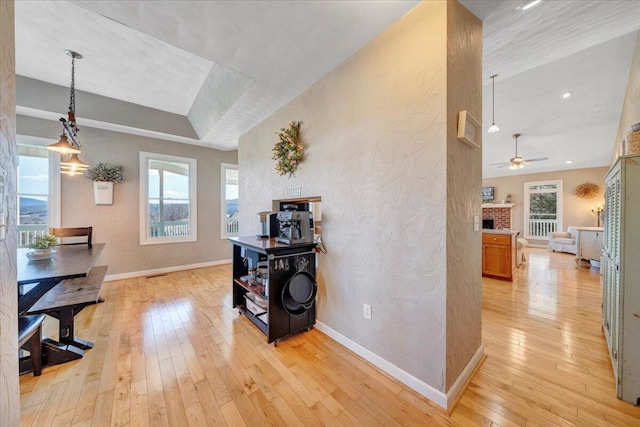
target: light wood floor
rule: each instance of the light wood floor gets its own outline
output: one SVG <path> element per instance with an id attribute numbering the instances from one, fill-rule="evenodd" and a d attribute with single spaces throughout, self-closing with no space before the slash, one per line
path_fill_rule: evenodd
<path id="1" fill-rule="evenodd" d="M 453 425 L 458 426 L 599 426 L 603 425 L 640 426 L 640 409 L 617 399 L 600 322 L 601 288 L 597 269 L 575 269 L 572 255 L 550 253 L 541 249 L 527 249 L 529 264 L 523 264 L 515 283 L 484 279 L 483 284 L 483 336 L 487 357 L 450 417 L 409 389 L 386 376 L 316 330 L 293 337 L 274 348 L 255 327 L 230 308 L 230 266 L 223 266 L 175 273 L 164 276 L 106 283 L 102 291 L 106 302 L 86 309 L 78 317 L 78 336 L 95 341 L 95 348 L 86 352 L 82 360 L 46 369 L 41 377 L 26 375 L 20 379 L 23 426 L 155 425 L 181 426 L 186 425 L 256 426 L 267 425 L 316 426 L 324 425 L 405 426 Z"/>

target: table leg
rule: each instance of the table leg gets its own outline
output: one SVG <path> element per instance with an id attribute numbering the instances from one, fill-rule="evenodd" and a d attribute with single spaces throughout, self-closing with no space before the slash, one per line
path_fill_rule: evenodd
<path id="1" fill-rule="evenodd" d="M 60 310 L 59 315 L 59 337 L 61 344 L 71 345 L 80 349 L 85 350 L 93 348 L 94 343 L 80 338 L 75 337 L 74 324 L 75 310 L 71 308 L 68 309 Z"/>
<path id="2" fill-rule="evenodd" d="M 52 340 L 46 337 L 43 341 L 42 361 L 43 365 L 49 366 L 64 363 L 82 358 L 84 354 L 83 350 L 74 346 L 61 343 Z"/>

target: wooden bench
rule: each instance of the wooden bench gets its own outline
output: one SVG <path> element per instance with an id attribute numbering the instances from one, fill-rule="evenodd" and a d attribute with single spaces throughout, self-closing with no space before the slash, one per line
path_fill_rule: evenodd
<path id="1" fill-rule="evenodd" d="M 63 280 L 43 295 L 31 308 L 27 314 L 34 314 L 43 313 L 59 319 L 59 342 L 65 345 L 71 345 L 83 350 L 93 348 L 93 343 L 83 339 L 75 337 L 74 330 L 74 317 L 87 306 L 101 302 L 99 295 L 108 267 L 104 266 L 97 266 L 85 277 Z"/>

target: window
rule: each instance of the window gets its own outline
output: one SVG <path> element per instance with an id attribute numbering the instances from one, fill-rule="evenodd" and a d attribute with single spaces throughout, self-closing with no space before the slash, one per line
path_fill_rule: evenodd
<path id="1" fill-rule="evenodd" d="M 197 160 L 193 159 L 145 152 L 140 152 L 140 245 L 197 241 L 197 207 L 196 203 L 197 193 Z"/>
<path id="2" fill-rule="evenodd" d="M 239 174 L 237 165 L 222 163 L 221 168 L 221 239 L 238 235 L 238 180 Z"/>
<path id="3" fill-rule="evenodd" d="M 42 146 L 18 144 L 17 148 L 18 154 L 17 183 L 17 206 L 18 210 L 17 227 L 17 240 L 19 248 L 30 245 L 36 237 L 47 233 L 49 227 L 59 226 L 59 205 L 60 195 L 59 156 L 47 150 Z M 25 137 L 18 136 L 19 141 Z"/>
<path id="4" fill-rule="evenodd" d="M 562 224 L 562 180 L 554 180 L 556 181 L 528 182 L 524 184 L 525 201 L 524 212 L 525 238 L 547 240 L 549 233 L 563 229 Z"/>

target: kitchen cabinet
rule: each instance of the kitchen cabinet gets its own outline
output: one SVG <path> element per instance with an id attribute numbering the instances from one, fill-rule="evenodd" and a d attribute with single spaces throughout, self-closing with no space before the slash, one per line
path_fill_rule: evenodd
<path id="1" fill-rule="evenodd" d="M 316 243 L 294 244 L 290 245 L 279 243 L 272 239 L 260 239 L 253 236 L 247 237 L 233 237 L 228 239 L 233 245 L 232 297 L 234 307 L 265 334 L 268 342 L 277 345 L 278 340 L 298 332 L 311 329 L 315 323 L 315 300 L 303 309 L 290 315 L 291 307 L 285 309 L 283 290 L 288 281 L 298 272 L 306 272 L 308 277 L 315 277 L 316 255 Z M 257 284 L 249 279 L 249 267 L 257 266 L 259 262 L 268 266 L 268 284 Z"/>
<path id="2" fill-rule="evenodd" d="M 640 184 L 640 155 L 620 157 L 605 176 L 605 200 L 604 245 L 601 269 L 603 285 L 602 325 L 612 364 L 618 398 L 638 406 L 640 398 L 640 261 L 638 257 L 640 253 Z"/>
<path id="3" fill-rule="evenodd" d="M 516 238 L 519 232 L 508 230 L 484 230 L 482 237 L 482 275 L 504 279 L 512 281 L 517 269 L 516 260 L 516 253 L 517 247 L 516 242 Z"/>
<path id="4" fill-rule="evenodd" d="M 577 243 L 576 258 L 575 260 L 578 267 L 581 259 L 590 260 L 595 260 L 600 261 L 602 255 L 604 228 L 602 227 L 574 227 L 577 231 Z"/>

